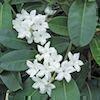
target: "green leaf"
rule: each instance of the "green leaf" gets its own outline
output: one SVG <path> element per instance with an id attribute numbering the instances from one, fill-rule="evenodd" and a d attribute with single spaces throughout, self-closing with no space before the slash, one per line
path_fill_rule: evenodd
<path id="1" fill-rule="evenodd" d="M 25 41 L 17 38 L 17 33 L 15 31 L 11 30 L 0 30 L 0 43 L 6 47 L 14 49 L 29 49 L 30 47 Z"/>
<path id="2" fill-rule="evenodd" d="M 89 2 L 93 2 L 97 0 L 88 0 Z"/>
<path id="3" fill-rule="evenodd" d="M 14 97 L 10 95 L 8 96 L 8 100 L 14 100 Z"/>
<path id="4" fill-rule="evenodd" d="M 49 22 L 49 26 L 50 30 L 59 35 L 67 36 L 68 35 L 67 28 L 67 18 L 63 16 L 60 16 L 56 17 L 50 20 Z"/>
<path id="5" fill-rule="evenodd" d="M 56 3 L 57 0 L 44 0 L 46 1 L 51 5 L 55 3 Z"/>
<path id="6" fill-rule="evenodd" d="M 88 77 L 89 69 L 89 63 L 85 63 L 83 67 L 82 65 L 82 71 L 81 69 L 80 73 L 75 73 L 76 75 L 76 82 L 80 90 L 84 84 L 87 77 Z"/>
<path id="7" fill-rule="evenodd" d="M 66 37 L 58 36 L 53 36 L 51 39 L 51 46 L 55 47 L 57 49 L 58 53 L 62 53 L 68 48 L 69 42 L 67 38 Z"/>
<path id="8" fill-rule="evenodd" d="M 14 50 L 16 51 L 12 51 L 4 55 L 0 58 L 0 68 L 5 69 L 3 70 L 14 71 L 23 71 L 27 69 L 28 68 L 26 64 L 26 60 L 33 60 L 35 55 L 36 55 L 36 51 L 35 50 L 31 51 L 33 50 Z"/>
<path id="9" fill-rule="evenodd" d="M 23 8 L 29 12 L 32 12 L 30 11 L 36 9 L 38 13 L 40 13 L 44 11 L 46 6 L 47 5 L 40 2 L 35 2 L 33 3 L 27 3 L 23 5 Z M 18 9 L 19 9 L 19 8 L 18 7 Z"/>
<path id="10" fill-rule="evenodd" d="M 12 17 L 11 6 L 6 2 L 2 5 L 0 2 L 0 29 L 3 29 L 1 28 L 6 29 L 7 28 L 8 29 L 12 29 Z"/>
<path id="11" fill-rule="evenodd" d="M 26 100 L 26 97 L 22 96 L 15 96 L 9 95 L 8 97 L 9 99 L 7 100 Z"/>
<path id="12" fill-rule="evenodd" d="M 23 90 L 19 90 L 17 91 L 15 96 L 17 97 L 20 96 L 24 96 L 22 97 L 26 96 L 29 96 L 36 92 L 37 91 L 33 89 L 32 86 L 34 82 L 29 78 L 23 83 Z"/>
<path id="13" fill-rule="evenodd" d="M 92 95 L 92 100 L 100 100 L 100 93 L 99 95 L 100 91 L 100 87 L 96 86 L 92 85 L 94 84 L 89 84 Z"/>
<path id="14" fill-rule="evenodd" d="M 80 100 L 80 94 L 77 86 L 74 80 L 73 79 L 70 83 L 64 82 L 66 81 L 60 82 L 55 82 L 56 87 L 53 91 L 52 93 L 51 100 Z"/>
<path id="15" fill-rule="evenodd" d="M 26 100 L 26 97 L 20 96 L 14 96 L 13 100 Z"/>
<path id="16" fill-rule="evenodd" d="M 48 96 L 47 94 L 43 95 L 38 92 L 40 91 L 37 91 L 32 95 L 31 100 L 47 100 Z"/>
<path id="17" fill-rule="evenodd" d="M 84 87 L 82 87 L 81 94 L 81 100 L 94 100 L 92 98 L 92 94 L 88 83 L 85 83 Z"/>
<path id="18" fill-rule="evenodd" d="M 68 16 L 68 29 L 70 38 L 72 41 L 74 45 L 79 46 L 84 46 L 88 44 L 92 39 L 95 33 L 96 27 L 96 22 L 97 18 L 96 15 L 96 2 L 89 2 L 86 0 L 82 1 L 84 0 L 76 0 L 72 5 L 70 8 Z"/>
<path id="19" fill-rule="evenodd" d="M 14 93 L 16 94 L 15 97 L 21 97 L 19 96 L 25 97 L 26 95 L 27 98 L 31 98 L 27 100 L 35 100 L 33 99 L 40 100 L 48 100 L 45 98 L 49 97 L 45 94 L 46 95 L 42 95 L 39 93 L 40 92 L 32 88 L 32 86 L 34 82 L 33 83 L 32 79 L 28 78 L 23 84 L 23 90 L 19 90 L 16 92 Z"/>
<path id="20" fill-rule="evenodd" d="M 100 36 L 95 36 L 97 37 L 93 38 L 92 43 L 91 41 L 90 47 L 92 54 L 94 58 L 98 65 L 99 64 L 100 66 Z"/>
<path id="21" fill-rule="evenodd" d="M 18 80 L 19 79 L 15 77 L 17 77 L 14 73 L 10 72 L 2 72 L 4 73 L 0 74 L 0 77 L 3 82 L 7 87 L 10 91 L 16 91 L 20 89 L 22 89 L 22 88 Z"/>
<path id="22" fill-rule="evenodd" d="M 65 14 L 68 15 L 69 8 L 70 7 L 65 4 L 61 4 L 61 7 Z"/>
<path id="23" fill-rule="evenodd" d="M 30 2 L 37 2 L 42 0 L 12 0 L 11 3 L 12 4 L 17 4 Z"/>
<path id="24" fill-rule="evenodd" d="M 100 91 L 100 87 L 96 86 L 98 85 L 93 85 L 92 81 L 96 82 L 94 81 L 96 80 L 93 80 L 85 84 L 81 91 L 81 100 L 100 100 L 100 94 L 99 96 Z"/>

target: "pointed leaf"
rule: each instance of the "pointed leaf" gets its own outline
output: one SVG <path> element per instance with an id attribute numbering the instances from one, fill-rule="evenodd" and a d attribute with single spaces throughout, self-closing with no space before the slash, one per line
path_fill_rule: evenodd
<path id="1" fill-rule="evenodd" d="M 23 90 L 20 90 L 16 92 L 16 97 L 21 96 L 25 97 L 23 96 L 29 96 L 36 92 L 37 91 L 33 89 L 32 86 L 34 82 L 33 83 L 32 79 L 28 78 L 23 84 Z"/>
<path id="2" fill-rule="evenodd" d="M 7 87 L 10 91 L 15 91 L 19 89 L 23 89 L 22 88 L 18 80 L 19 79 L 15 77 L 18 76 L 11 72 L 2 72 L 4 73 L 0 74 L 0 77 L 3 82 Z"/>
<path id="3" fill-rule="evenodd" d="M 96 36 L 92 41 L 90 45 L 90 47 L 92 54 L 94 58 L 98 65 L 99 64 L 100 66 L 100 36 Z"/>
<path id="4" fill-rule="evenodd" d="M 25 41 L 17 38 L 17 33 L 15 31 L 11 30 L 0 30 L 0 43 L 6 47 L 14 49 L 29 49 L 30 47 Z"/>
<path id="5" fill-rule="evenodd" d="M 72 40 L 73 44 L 75 44 L 77 46 L 84 46 L 88 44 L 92 39 L 95 33 L 96 27 L 96 19 L 97 21 L 96 12 L 96 2 L 89 2 L 86 0 L 76 0 L 72 5 L 70 8 L 68 18 L 68 28 L 70 39 Z"/>
<path id="6" fill-rule="evenodd" d="M 11 6 L 6 2 L 2 5 L 0 2 L 0 29 L 5 28 L 3 29 L 9 28 L 7 29 L 12 29 L 12 17 Z"/>
<path id="7" fill-rule="evenodd" d="M 35 55 L 36 55 L 36 51 L 32 50 L 34 51 L 30 50 L 17 50 L 10 52 L 4 55 L 0 58 L 0 68 L 5 69 L 3 70 L 14 71 L 23 71 L 27 69 L 28 68 L 26 64 L 26 60 L 33 60 Z"/>
<path id="8" fill-rule="evenodd" d="M 59 35 L 67 36 L 68 35 L 67 28 L 67 18 L 63 16 L 59 16 L 57 17 L 56 17 L 49 21 L 49 26 L 50 30 Z"/>
<path id="9" fill-rule="evenodd" d="M 67 48 L 69 44 L 69 42 L 67 38 L 65 37 L 59 36 L 55 36 L 51 38 L 51 46 L 55 47 L 57 49 L 58 53 L 63 53 Z"/>
<path id="10" fill-rule="evenodd" d="M 30 2 L 36 2 L 41 0 L 11 0 L 11 4 L 17 4 Z"/>
<path id="11" fill-rule="evenodd" d="M 66 81 L 60 82 L 55 82 L 56 87 L 53 91 L 52 93 L 51 100 L 80 100 L 80 94 L 77 86 L 74 80 L 73 79 L 70 83 L 64 82 Z"/>

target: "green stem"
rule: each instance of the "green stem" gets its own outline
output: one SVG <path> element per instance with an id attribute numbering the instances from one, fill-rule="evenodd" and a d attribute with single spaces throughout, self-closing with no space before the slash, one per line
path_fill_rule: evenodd
<path id="1" fill-rule="evenodd" d="M 11 9 L 14 15 L 16 16 L 16 13 L 12 7 L 11 5 Z"/>
<path id="2" fill-rule="evenodd" d="M 30 96 L 28 96 L 27 100 L 31 100 L 33 98 Z"/>
<path id="3" fill-rule="evenodd" d="M 7 90 L 5 100 L 8 100 L 9 92 L 9 90 Z"/>

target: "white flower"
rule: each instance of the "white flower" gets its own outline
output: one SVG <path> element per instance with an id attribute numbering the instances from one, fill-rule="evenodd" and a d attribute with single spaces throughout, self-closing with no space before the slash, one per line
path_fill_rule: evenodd
<path id="1" fill-rule="evenodd" d="M 45 30 L 49 28 L 47 21 L 46 23 L 46 15 L 43 15 L 39 14 L 35 16 L 34 19 L 34 25 L 32 27 L 33 30 L 40 30 L 47 31 Z"/>
<path id="2" fill-rule="evenodd" d="M 50 47 L 50 42 L 47 42 L 44 47 L 39 45 L 38 46 L 38 50 L 40 54 L 44 54 L 50 52 L 50 51 L 57 52 L 55 48 L 54 47 Z"/>
<path id="3" fill-rule="evenodd" d="M 51 72 L 47 70 L 45 69 L 47 68 L 44 68 L 40 70 L 36 75 L 38 77 L 42 78 L 42 77 L 49 80 L 51 77 Z"/>
<path id="4" fill-rule="evenodd" d="M 12 21 L 13 25 L 13 27 L 18 33 L 18 38 L 22 38 L 20 39 L 26 38 L 27 41 L 30 45 L 33 41 L 37 43 L 41 43 L 41 45 L 44 45 L 47 41 L 47 39 L 51 37 L 49 33 L 46 32 L 49 27 L 48 28 L 48 23 L 46 21 L 46 15 L 38 14 L 36 16 L 36 10 L 32 10 L 29 14 L 27 11 L 23 10 L 22 9 L 21 13 L 16 15 L 16 19 Z"/>
<path id="5" fill-rule="evenodd" d="M 31 61 L 27 60 L 27 66 L 30 68 L 25 72 L 31 76 L 29 77 L 34 77 L 43 66 L 43 65 L 37 62 L 37 60 L 34 60 L 33 64 Z"/>
<path id="6" fill-rule="evenodd" d="M 47 43 L 46 43 L 44 47 L 39 45 L 37 46 L 39 47 L 37 47 L 40 54 L 39 54 L 35 57 L 39 60 L 46 59 L 52 54 L 50 53 L 57 53 L 57 51 L 54 47 L 50 47 L 50 42 L 49 42 Z"/>
<path id="7" fill-rule="evenodd" d="M 52 62 L 48 60 L 44 60 L 44 62 L 43 63 L 46 68 L 47 69 L 51 72 L 55 72 L 56 70 L 60 68 L 60 62 Z"/>
<path id="8" fill-rule="evenodd" d="M 49 66 L 46 66 L 40 63 L 36 60 L 34 60 L 33 64 L 31 61 L 27 60 L 27 66 L 30 68 L 25 72 L 30 75 L 31 78 L 35 76 L 37 76 L 41 78 L 43 77 L 47 79 L 50 79 L 51 77 L 51 73 L 48 67 Z"/>
<path id="9" fill-rule="evenodd" d="M 21 13 L 17 14 L 16 17 L 21 21 L 25 20 L 25 19 L 29 18 L 29 14 L 26 10 L 22 9 Z"/>
<path id="10" fill-rule="evenodd" d="M 34 38 L 34 42 L 37 43 L 41 43 L 39 44 L 44 45 L 47 41 L 47 39 L 51 38 L 50 34 L 43 30 L 37 30 L 39 31 L 35 31 L 32 33 Z M 40 29 L 41 29 L 41 28 L 40 27 Z"/>
<path id="11" fill-rule="evenodd" d="M 63 57 L 62 56 L 62 55 L 57 54 L 57 50 L 55 48 L 51 47 L 50 46 L 50 42 L 47 43 L 47 45 L 46 43 L 44 47 L 39 45 L 38 46 L 38 50 L 40 54 L 37 54 L 36 57 L 37 60 L 40 61 L 43 59 L 44 60 L 43 63 L 46 69 L 47 66 L 47 69 L 51 72 L 55 71 L 60 67 L 60 63 Z"/>
<path id="12" fill-rule="evenodd" d="M 69 82 L 70 82 L 71 78 L 71 73 L 75 72 L 76 71 L 74 67 L 72 66 L 71 66 L 70 62 L 68 62 L 67 60 L 62 62 L 61 67 L 58 71 L 57 73 L 58 73 L 57 77 L 55 79 L 60 81 L 63 80 L 64 77 L 66 81 Z"/>
<path id="13" fill-rule="evenodd" d="M 54 90 L 55 86 L 55 85 L 51 83 L 47 82 L 49 81 L 44 78 L 43 79 L 36 77 L 34 77 L 32 78 L 35 83 L 34 83 L 32 87 L 35 89 L 40 89 L 40 93 L 43 94 L 47 92 L 48 95 L 51 96 L 51 92 L 53 88 Z"/>
<path id="14" fill-rule="evenodd" d="M 48 6 L 44 9 L 46 10 L 44 11 L 46 15 L 54 15 L 56 12 L 56 10 L 53 10 L 52 7 Z"/>
<path id="15" fill-rule="evenodd" d="M 83 65 L 83 63 L 80 59 L 79 61 L 80 54 L 78 53 L 73 54 L 70 52 L 68 53 L 68 57 L 70 61 L 70 62 L 72 65 L 72 67 L 73 65 L 76 70 L 78 73 L 81 69 L 81 67 L 79 67 Z"/>

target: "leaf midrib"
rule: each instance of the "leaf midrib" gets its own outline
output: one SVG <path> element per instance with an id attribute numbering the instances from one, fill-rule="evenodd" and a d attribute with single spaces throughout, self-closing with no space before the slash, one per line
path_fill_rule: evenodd
<path id="1" fill-rule="evenodd" d="M 15 61 L 17 60 L 7 61 L 1 62 L 1 64 L 0 65 L 4 63 L 12 63 L 23 62 L 27 60 L 34 60 L 32 59 L 22 59 L 24 60 L 19 60 Z"/>
<path id="2" fill-rule="evenodd" d="M 80 38 L 80 43 L 81 45 L 81 41 L 83 37 L 82 36 L 83 32 L 84 20 L 85 13 L 86 9 L 86 3 L 87 5 L 86 1 L 88 0 L 85 0 L 83 8 L 83 12 L 82 16 L 81 20 L 82 18 L 81 29 L 80 35 L 81 33 Z"/>
<path id="3" fill-rule="evenodd" d="M 27 43 L 24 41 L 20 40 L 16 38 L 15 39 L 13 38 L 8 37 L 0 36 L 0 38 L 4 37 L 4 39 L 8 40 L 6 39 L 17 41 L 24 43 Z"/>
<path id="4" fill-rule="evenodd" d="M 1 16 L 0 20 L 1 18 L 0 22 L 1 20 L 0 28 L 2 28 L 3 19 L 2 21 L 3 15 L 2 17 L 3 13 L 3 5 L 1 3 L 1 9 L 0 13 L 1 11 L 0 16 L 1 14 L 0 18 Z"/>
<path id="5" fill-rule="evenodd" d="M 66 93 L 67 95 L 65 84 L 63 79 L 63 84 L 64 94 L 65 100 L 67 100 L 67 96 Z"/>

